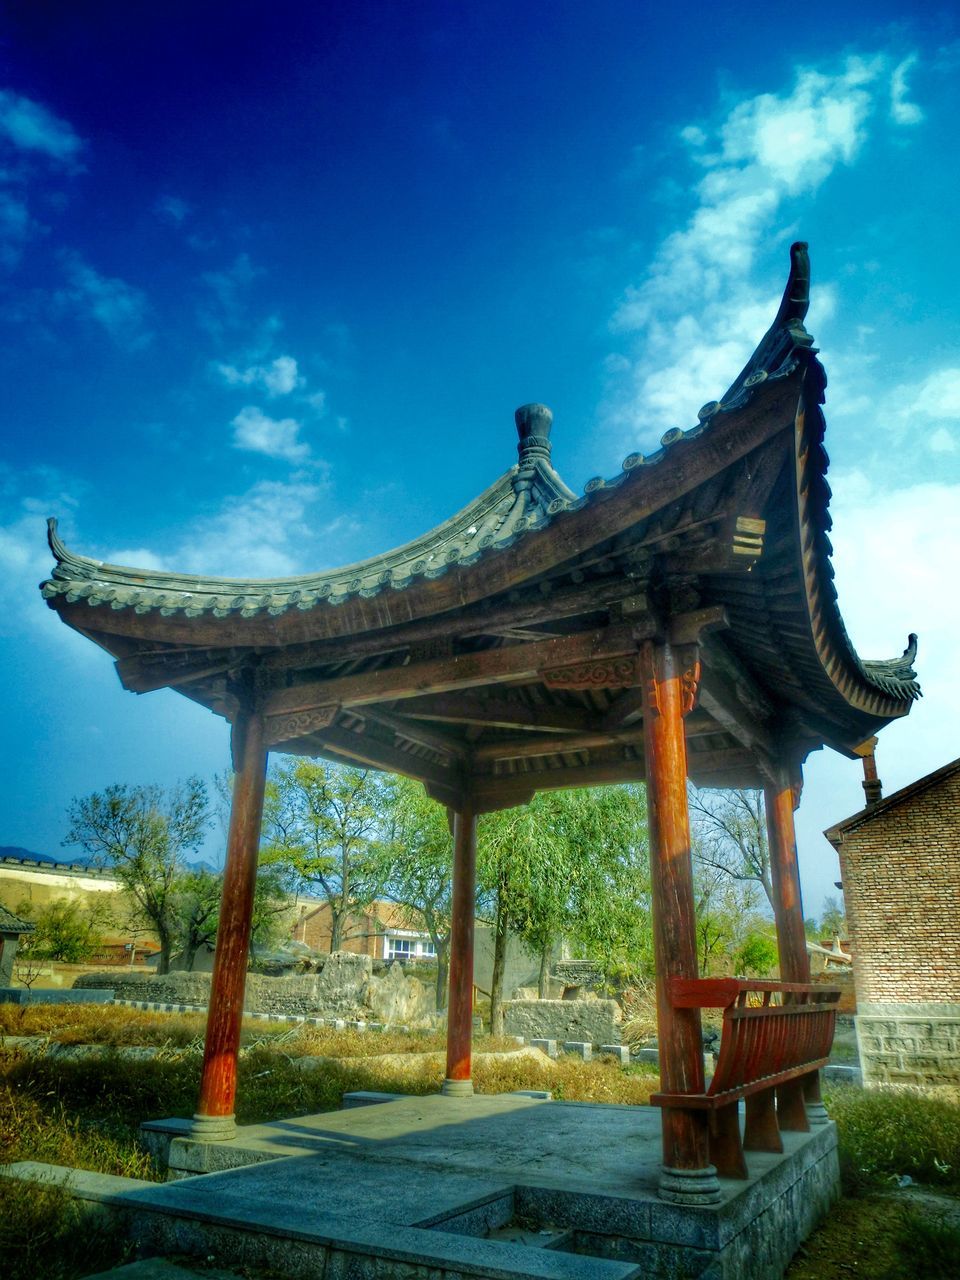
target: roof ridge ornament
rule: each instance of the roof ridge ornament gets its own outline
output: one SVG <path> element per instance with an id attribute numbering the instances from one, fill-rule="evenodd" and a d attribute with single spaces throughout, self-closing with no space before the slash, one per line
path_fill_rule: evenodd
<path id="1" fill-rule="evenodd" d="M 699 412 L 703 422 L 706 410 L 729 409 L 741 406 L 753 388 L 770 377 L 780 376 L 796 365 L 798 352 L 816 354 L 814 339 L 804 326 L 810 298 L 810 263 L 807 242 L 799 241 L 790 246 L 791 267 L 776 317 L 746 365 L 719 403 L 713 402 Z"/>
<path id="2" fill-rule="evenodd" d="M 515 412 L 515 421 L 519 439 L 518 446 L 518 455 L 521 472 L 531 471 L 537 460 L 550 464 L 552 449 L 550 438 L 553 419 L 552 411 L 546 405 L 539 403 L 530 403 L 519 407 Z"/>

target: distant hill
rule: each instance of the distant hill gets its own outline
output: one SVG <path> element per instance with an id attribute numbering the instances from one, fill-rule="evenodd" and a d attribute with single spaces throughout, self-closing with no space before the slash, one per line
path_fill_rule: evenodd
<path id="1" fill-rule="evenodd" d="M 35 852 L 21 847 L 11 846 L 0 846 L 0 860 L 8 858 L 33 861 L 38 863 L 56 865 L 89 865 L 91 860 L 88 856 L 80 855 L 69 855 L 57 857 L 48 854 Z"/>

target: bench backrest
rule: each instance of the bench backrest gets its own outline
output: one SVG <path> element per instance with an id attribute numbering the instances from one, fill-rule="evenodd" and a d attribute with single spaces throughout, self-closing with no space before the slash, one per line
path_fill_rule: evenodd
<path id="1" fill-rule="evenodd" d="M 840 988 L 824 986 L 725 978 L 717 979 L 673 979 L 670 984 L 671 1002 L 677 1008 L 722 1008 L 724 1012 L 720 1051 L 708 1095 L 723 1094 L 748 1087 L 773 1076 L 783 1080 L 817 1068 L 829 1055 L 833 1039 Z"/>

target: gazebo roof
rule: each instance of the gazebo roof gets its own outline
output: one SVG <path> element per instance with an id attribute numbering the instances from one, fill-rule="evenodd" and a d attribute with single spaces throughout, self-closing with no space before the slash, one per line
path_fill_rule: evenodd
<path id="1" fill-rule="evenodd" d="M 538 404 L 517 411 L 519 462 L 454 517 L 405 546 L 338 570 L 273 580 L 209 578 L 110 565 L 70 552 L 49 527 L 56 567 L 42 589 L 52 609 L 115 656 L 123 684 L 137 692 L 169 686 L 229 717 L 254 686 L 273 747 L 374 765 L 420 777 L 438 798 L 451 800 L 469 778 L 483 808 L 519 802 L 540 788 L 642 777 L 642 699 L 636 651 L 642 640 L 669 632 L 676 644 L 700 639 L 704 670 L 699 710 L 687 720 L 690 776 L 705 785 L 758 785 L 783 745 L 802 753 L 826 743 L 847 752 L 893 717 L 904 715 L 919 691 L 914 672 L 915 637 L 900 659 L 861 661 L 843 626 L 833 585 L 822 403 L 826 378 L 803 322 L 808 304 L 809 269 L 805 245 L 795 245 L 784 299 L 768 333 L 725 396 L 704 406 L 693 429 L 668 431 L 655 454 L 630 454 L 615 478 L 591 480 L 578 498 L 551 466 L 550 411 Z"/>
<path id="2" fill-rule="evenodd" d="M 0 935 L 15 936 L 25 935 L 34 931 L 36 927 L 34 923 L 22 919 L 0 904 Z"/>

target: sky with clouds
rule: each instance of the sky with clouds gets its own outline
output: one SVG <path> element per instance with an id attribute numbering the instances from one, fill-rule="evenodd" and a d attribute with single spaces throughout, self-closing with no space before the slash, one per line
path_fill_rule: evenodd
<path id="1" fill-rule="evenodd" d="M 814 295 L 808 320 L 830 378 L 826 402 L 836 576 L 842 613 L 862 657 L 893 657 L 917 630 L 924 701 L 881 735 L 878 764 L 887 792 L 957 756 L 960 709 L 952 655 L 960 624 L 960 344 L 955 282 L 960 33 L 953 10 L 839 2 L 807 24 L 786 4 L 696 6 L 680 24 L 671 8 L 615 0 L 398 6 L 361 0 L 315 6 L 276 0 L 68 4 L 8 5 L 0 31 L 0 374 L 3 378 L 0 537 L 2 739 L 8 786 L 0 843 L 58 853 L 69 799 L 117 781 L 168 783 L 190 771 L 209 777 L 227 763 L 226 725 L 173 693 L 125 694 L 105 654 L 60 624 L 35 589 L 50 568 L 43 518 L 55 513 L 69 546 L 104 560 L 214 574 L 272 576 L 331 567 L 399 544 L 452 514 L 515 460 L 514 407 L 538 399 L 554 409 L 554 462 L 574 489 L 656 442 L 725 390 L 771 321 L 794 238 L 810 241 Z M 861 806 L 859 767 L 828 751 L 811 757 L 798 821 L 806 907 L 816 914 L 839 871 L 821 829 Z"/>

